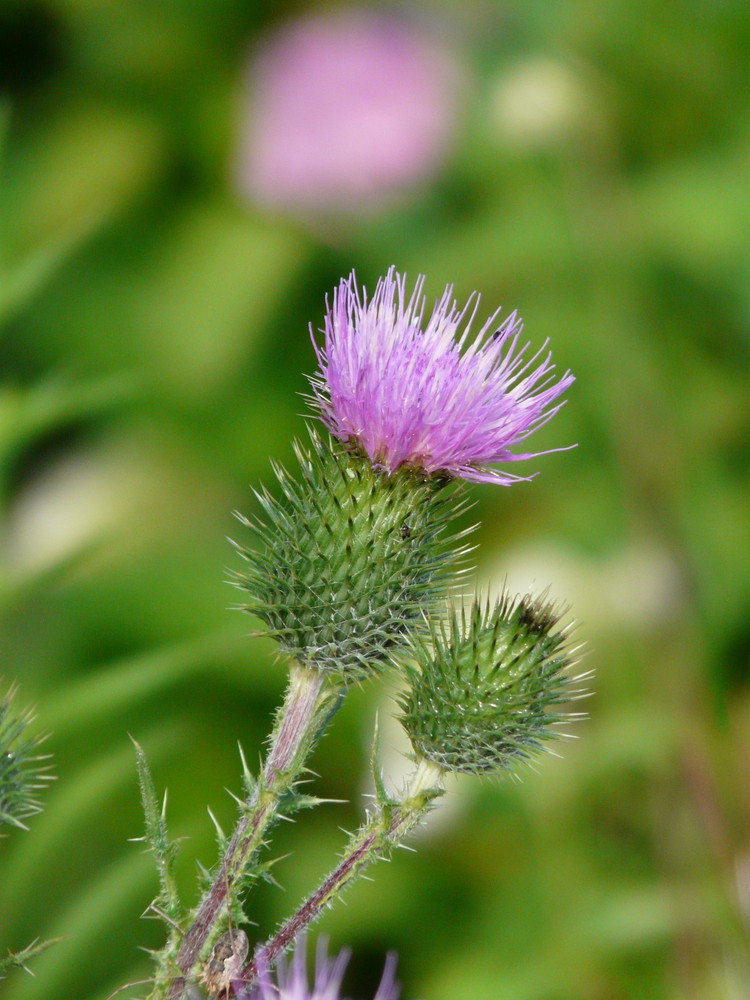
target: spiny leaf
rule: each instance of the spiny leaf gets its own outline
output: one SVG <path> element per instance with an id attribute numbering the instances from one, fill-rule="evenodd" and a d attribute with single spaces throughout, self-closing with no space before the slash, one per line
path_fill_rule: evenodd
<path id="1" fill-rule="evenodd" d="M 346 801 L 346 800 L 323 798 L 317 796 L 298 793 L 294 790 L 290 790 L 284 798 L 280 808 L 287 817 L 291 816 L 293 813 L 313 808 L 325 804 L 338 804 Z"/>
<path id="2" fill-rule="evenodd" d="M 146 756 L 141 746 L 131 737 L 135 750 L 140 790 L 146 825 L 146 835 L 142 838 L 148 845 L 148 849 L 153 853 L 159 878 L 160 890 L 154 904 L 169 917 L 170 932 L 174 933 L 174 924 L 179 925 L 182 914 L 182 910 L 177 891 L 174 873 L 174 864 L 177 852 L 177 844 L 169 841 L 166 820 L 166 793 L 161 807 L 158 801 L 151 773 Z"/>
<path id="3" fill-rule="evenodd" d="M 0 959 L 0 979 L 5 978 L 5 973 L 12 968 L 20 968 L 32 975 L 32 970 L 27 967 L 27 963 L 35 957 L 43 952 L 52 945 L 63 939 L 61 937 L 48 940 L 42 940 L 36 939 L 19 952 L 9 952 L 7 956 Z"/>
<path id="4" fill-rule="evenodd" d="M 245 796 L 248 801 L 251 801 L 256 791 L 257 783 L 248 766 L 242 746 L 238 742 L 238 747 L 242 765 L 242 779 Z"/>
<path id="5" fill-rule="evenodd" d="M 282 889 L 281 885 L 271 873 L 272 868 L 281 861 L 285 860 L 288 855 L 284 855 L 270 860 L 258 865 L 255 874 L 255 879 L 261 879 L 267 883 L 277 888 Z"/>
<path id="6" fill-rule="evenodd" d="M 224 851 L 227 841 L 227 837 L 218 820 L 210 807 L 207 807 L 207 811 L 216 831 L 216 836 L 220 854 Z"/>

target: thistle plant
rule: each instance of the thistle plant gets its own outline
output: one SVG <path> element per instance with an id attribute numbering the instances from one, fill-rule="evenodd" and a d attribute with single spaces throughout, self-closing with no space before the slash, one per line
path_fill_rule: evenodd
<path id="1" fill-rule="evenodd" d="M 295 445 L 296 471 L 275 468 L 279 491 L 258 490 L 259 518 L 240 518 L 250 535 L 235 546 L 245 563 L 231 577 L 242 596 L 239 607 L 256 618 L 260 633 L 275 639 L 289 672 L 287 695 L 279 710 L 261 774 L 252 776 L 243 759 L 244 793 L 236 826 L 229 838 L 219 831 L 221 855 L 196 908 L 188 913 L 177 898 L 172 871 L 174 853 L 142 750 L 137 751 L 147 823 L 146 839 L 158 862 L 161 890 L 151 909 L 168 923 L 168 940 L 156 958 L 152 1000 L 176 1000 L 200 982 L 211 997 L 234 995 L 247 1000 L 337 998 L 341 965 L 320 959 L 314 995 L 307 994 L 300 953 L 274 986 L 270 969 L 326 907 L 370 865 L 403 842 L 442 795 L 448 773 L 502 774 L 530 761 L 563 733 L 560 726 L 579 717 L 566 706 L 584 695 L 583 676 L 571 673 L 577 658 L 559 608 L 545 598 L 503 596 L 494 603 L 481 597 L 455 608 L 456 584 L 465 578 L 466 532 L 455 527 L 468 502 L 463 481 L 510 485 L 526 478 L 494 466 L 537 457 L 515 449 L 557 412 L 573 375 L 556 376 L 550 353 L 530 354 L 515 312 L 501 322 L 496 312 L 473 334 L 478 297 L 459 310 L 449 286 L 427 319 L 422 278 L 408 296 L 405 279 L 391 269 L 369 297 L 352 275 L 336 288 L 326 315 L 321 344 L 312 333 L 318 364 L 309 399 L 329 438 L 310 428 L 308 445 Z M 401 722 L 413 746 L 414 769 L 400 793 L 390 793 L 374 761 L 375 803 L 331 873 L 267 941 L 248 944 L 247 891 L 268 872 L 263 856 L 274 822 L 320 802 L 299 789 L 308 756 L 353 683 L 364 683 L 388 670 L 400 673 L 407 685 L 399 699 Z M 396 998 L 389 972 L 378 994 L 379 1000 Z"/>

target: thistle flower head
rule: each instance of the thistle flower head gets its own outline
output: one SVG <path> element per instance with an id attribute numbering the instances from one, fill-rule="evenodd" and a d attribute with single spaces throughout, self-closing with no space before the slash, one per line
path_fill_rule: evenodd
<path id="1" fill-rule="evenodd" d="M 327 944 L 324 938 L 318 940 L 314 983 L 311 990 L 308 983 L 305 942 L 302 937 L 298 942 L 291 963 L 280 960 L 276 976 L 276 982 L 267 968 L 261 970 L 259 980 L 250 990 L 236 994 L 239 1000 L 339 1000 L 342 980 L 350 955 L 349 950 L 342 950 L 332 962 L 327 956 Z M 387 957 L 381 982 L 373 1000 L 398 1000 L 400 991 L 394 978 L 396 961 L 395 955 L 391 954 Z"/>
<path id="2" fill-rule="evenodd" d="M 423 278 L 419 278 L 411 295 L 407 296 L 405 278 L 391 268 L 370 297 L 357 287 L 354 274 L 340 282 L 325 318 L 323 346 L 315 345 L 320 369 L 312 379 L 313 401 L 330 433 L 361 448 L 375 465 L 390 473 L 406 464 L 429 474 L 440 473 L 467 480 L 507 485 L 524 478 L 489 467 L 494 463 L 519 461 L 543 454 L 511 451 L 557 412 L 562 404 L 557 400 L 575 380 L 569 371 L 556 380 L 550 353 L 527 356 L 528 346 L 521 341 L 522 323 L 514 311 L 500 324 L 496 311 L 475 335 L 470 331 L 479 300 L 473 296 L 462 310 L 455 303 L 452 286 L 447 286 L 426 323 Z"/>
<path id="3" fill-rule="evenodd" d="M 561 736 L 557 725 L 581 716 L 563 709 L 563 704 L 585 695 L 578 683 L 584 678 L 568 674 L 572 653 L 567 647 L 568 628 L 557 629 L 561 610 L 543 600 L 526 597 L 513 601 L 506 596 L 493 605 L 475 603 L 470 611 L 454 611 L 448 619 L 431 626 L 430 642 L 417 641 L 414 646 L 415 661 L 406 670 L 412 687 L 400 697 L 402 723 L 418 755 L 450 771 L 479 773 L 507 770 L 544 748 L 544 742 Z"/>

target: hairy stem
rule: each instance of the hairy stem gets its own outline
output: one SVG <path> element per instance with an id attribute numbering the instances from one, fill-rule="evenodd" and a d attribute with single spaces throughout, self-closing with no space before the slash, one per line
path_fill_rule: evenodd
<path id="1" fill-rule="evenodd" d="M 302 931 L 309 926 L 346 886 L 362 873 L 368 865 L 382 857 L 404 840 L 429 809 L 433 800 L 442 794 L 443 771 L 438 766 L 422 760 L 413 774 L 401 800 L 382 803 L 375 814 L 369 818 L 351 838 L 340 863 L 266 944 L 259 949 L 251 962 L 243 969 L 242 980 L 247 986 L 257 978 L 259 971 L 270 966 L 279 955 L 284 952 Z"/>
<path id="2" fill-rule="evenodd" d="M 337 706 L 342 688 L 326 683 L 323 673 L 297 665 L 292 668 L 285 700 L 277 715 L 269 753 L 261 776 L 251 796 L 246 802 L 211 886 L 199 906 L 192 924 L 183 938 L 175 963 L 179 971 L 177 978 L 173 978 L 166 994 L 167 1000 L 176 1000 L 183 996 L 188 980 L 205 944 L 215 937 L 219 922 L 229 910 L 237 883 L 253 863 L 264 842 L 264 836 L 277 815 L 282 798 L 295 784 L 320 732 Z M 161 1000 L 165 993 L 158 985 L 151 995 L 151 1000 Z"/>

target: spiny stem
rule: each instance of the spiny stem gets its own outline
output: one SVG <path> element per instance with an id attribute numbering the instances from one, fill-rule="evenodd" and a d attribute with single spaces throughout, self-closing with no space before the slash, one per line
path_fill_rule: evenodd
<path id="1" fill-rule="evenodd" d="M 172 981 L 167 1000 L 176 1000 L 183 995 L 189 977 L 206 942 L 213 936 L 219 920 L 224 916 L 238 880 L 253 862 L 264 841 L 266 831 L 277 815 L 281 799 L 294 785 L 323 726 L 337 706 L 341 688 L 326 682 L 323 673 L 295 665 L 292 669 L 284 703 L 278 713 L 271 741 L 271 748 L 261 777 L 243 810 L 212 884 L 199 907 L 192 924 L 184 937 L 176 962 L 180 975 Z M 150 1000 L 160 1000 L 162 992 L 155 989 Z"/>
<path id="2" fill-rule="evenodd" d="M 303 930 L 308 927 L 348 884 L 361 874 L 368 865 L 381 857 L 405 839 L 429 809 L 433 800 L 443 793 L 442 783 L 444 772 L 437 765 L 421 760 L 400 800 L 381 803 L 376 813 L 352 836 L 340 863 L 266 944 L 259 949 L 253 959 L 243 970 L 242 982 L 249 985 L 258 977 L 259 971 L 270 966 L 279 955 L 284 952 Z"/>

